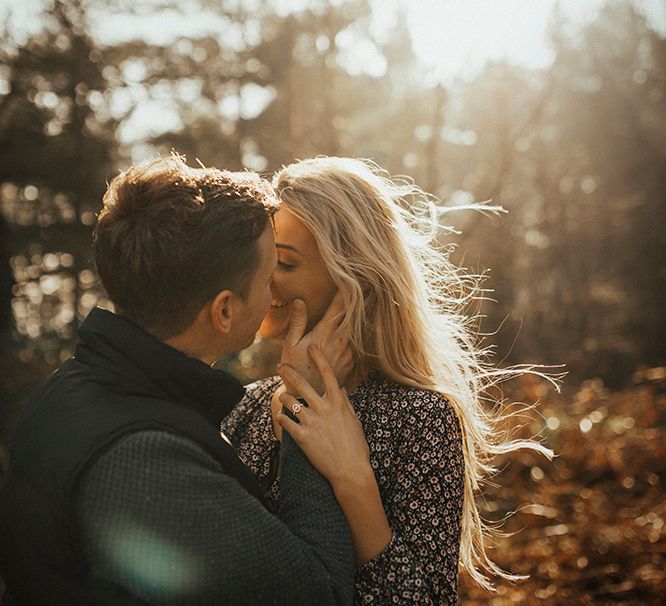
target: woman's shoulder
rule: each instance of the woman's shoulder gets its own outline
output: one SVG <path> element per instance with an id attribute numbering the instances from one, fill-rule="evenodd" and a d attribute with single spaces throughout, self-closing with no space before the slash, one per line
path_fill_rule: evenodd
<path id="1" fill-rule="evenodd" d="M 438 390 L 417 386 L 409 385 L 395 381 L 378 372 L 373 372 L 365 384 L 366 388 L 366 397 L 376 396 L 385 404 L 390 403 L 396 409 L 431 408 L 439 408 L 454 411 L 447 396 Z"/>
<path id="2" fill-rule="evenodd" d="M 246 393 L 240 403 L 250 404 L 256 402 L 260 403 L 270 399 L 277 388 L 281 383 L 281 378 L 278 376 L 274 376 L 262 379 L 261 379 L 249 384 L 244 387 Z"/>
<path id="3" fill-rule="evenodd" d="M 237 448 L 250 450 L 254 449 L 269 448 L 273 441 L 270 401 L 275 390 L 280 383 L 280 377 L 268 377 L 245 386 L 245 395 L 221 422 L 220 429 L 231 445 Z"/>
<path id="4" fill-rule="evenodd" d="M 459 421 L 453 406 L 448 397 L 441 392 L 436 390 L 399 383 L 375 371 L 367 382 L 363 397 L 372 407 L 377 406 L 382 408 L 385 414 L 393 418 L 395 422 L 411 424 L 437 424 L 442 423 L 452 431 L 459 433 Z"/>
<path id="5" fill-rule="evenodd" d="M 221 423 L 222 430 L 229 439 L 236 433 L 249 431 L 253 425 L 263 418 L 270 418 L 270 400 L 281 380 L 279 376 L 259 380 L 245 386 L 245 394 Z"/>

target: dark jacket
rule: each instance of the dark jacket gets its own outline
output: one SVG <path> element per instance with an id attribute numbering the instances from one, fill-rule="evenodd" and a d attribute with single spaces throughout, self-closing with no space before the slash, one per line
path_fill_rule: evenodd
<path id="1" fill-rule="evenodd" d="M 171 603 L 167 596 L 136 590 L 126 576 L 106 567 L 95 552 L 94 532 L 111 511 L 133 516 L 135 506 L 168 535 L 175 521 L 162 522 L 175 514 L 177 487 L 155 490 L 159 499 L 149 500 L 139 489 L 134 475 L 148 466 L 138 459 L 120 476 L 105 474 L 119 457 L 138 456 L 127 450 L 128 436 L 164 436 L 165 444 L 175 435 L 212 464 L 201 473 L 214 473 L 213 481 L 227 482 L 223 495 L 256 502 L 261 493 L 254 477 L 219 435 L 219 422 L 242 397 L 244 390 L 236 378 L 189 357 L 149 336 L 124 318 L 96 308 L 82 325 L 76 356 L 64 364 L 26 405 L 11 444 L 9 469 L 0 494 L 0 566 L 12 596 L 18 605 Z M 295 550 L 303 549 L 309 560 L 314 555 L 326 570 L 322 590 L 334 602 L 347 599 L 353 573 L 351 544 L 341 514 L 331 495 L 321 492 L 322 485 L 331 493 L 324 480 L 310 468 L 305 470 L 306 482 L 314 482 L 316 498 L 323 500 L 335 529 L 345 538 L 331 554 L 320 549 L 325 537 L 312 537 L 281 525 L 279 530 L 295 537 Z M 276 524 L 265 508 L 248 505 L 238 513 L 238 521 L 246 524 L 246 510 L 252 510 L 252 525 Z M 101 513 L 85 524 L 73 504 L 83 490 L 89 507 Z M 214 538 L 222 552 L 212 556 L 217 566 L 224 557 L 234 560 L 236 545 L 226 545 L 224 533 Z M 177 603 L 208 603 L 193 587 L 190 597 L 182 596 Z M 295 467 L 307 463 L 292 441 L 289 446 Z M 232 529 L 237 519 L 213 520 L 212 528 L 219 528 L 222 522 Z M 262 597 L 280 603 L 282 589 L 277 581 L 274 595 Z M 262 545 L 241 545 L 238 549 L 262 551 Z M 231 590 L 229 595 L 246 595 L 242 587 Z M 205 516 L 216 516 L 215 507 L 207 507 Z M 302 506 L 307 517 L 306 504 L 290 503 L 289 508 Z M 110 483 L 108 497 L 100 493 Z M 175 454 L 173 466 L 180 464 Z"/>

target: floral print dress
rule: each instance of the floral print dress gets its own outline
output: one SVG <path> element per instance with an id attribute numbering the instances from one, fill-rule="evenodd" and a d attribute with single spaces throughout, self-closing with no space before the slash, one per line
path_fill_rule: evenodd
<path id="1" fill-rule="evenodd" d="M 464 485 L 464 466 L 460 426 L 454 410 L 442 394 L 395 383 L 375 370 L 349 397 L 363 427 L 370 451 L 370 459 L 380 491 L 386 515 L 393 532 L 392 540 L 381 553 L 358 569 L 355 579 L 355 604 L 389 605 L 394 604 L 456 604 L 458 565 Z M 280 377 L 272 377 L 246 386 L 246 395 L 222 423 L 221 431 L 237 450 L 240 457 L 265 484 L 268 505 L 276 510 L 279 496 L 279 478 L 273 479 L 277 444 L 272 428 L 270 403 L 272 395 L 280 383 Z"/>

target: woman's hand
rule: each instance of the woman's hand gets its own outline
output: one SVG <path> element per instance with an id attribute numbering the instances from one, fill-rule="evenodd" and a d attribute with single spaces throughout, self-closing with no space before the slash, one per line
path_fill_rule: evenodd
<path id="1" fill-rule="evenodd" d="M 348 399 L 345 391 L 339 387 L 332 368 L 320 350 L 315 345 L 309 345 L 308 351 L 322 378 L 325 391 L 325 395 L 320 395 L 301 374 L 286 364 L 279 364 L 278 372 L 288 386 L 307 401 L 307 407 L 299 402 L 294 394 L 286 391 L 279 395 L 279 401 L 293 414 L 292 418 L 286 414 L 280 414 L 277 421 L 282 428 L 289 432 L 313 465 L 334 487 L 338 483 L 348 483 L 356 480 L 361 472 L 371 470 L 369 460 L 369 449 L 359 420 Z"/>
<path id="2" fill-rule="evenodd" d="M 338 290 L 320 321 L 306 335 L 307 319 L 307 311 L 305 302 L 299 299 L 293 300 L 288 333 L 284 342 L 281 357 L 281 364 L 287 364 L 297 370 L 317 392 L 323 393 L 324 389 L 320 376 L 308 352 L 308 347 L 315 344 L 322 352 L 332 368 L 338 384 L 344 384 L 353 368 L 353 358 L 348 336 L 341 330 L 340 326 L 344 317 L 344 303 L 341 292 Z M 292 390 L 287 380 L 288 391 Z"/>
<path id="3" fill-rule="evenodd" d="M 286 365 L 279 365 L 279 373 L 287 383 L 308 402 L 306 407 L 291 393 L 285 392 L 279 395 L 279 400 L 290 413 L 278 415 L 278 424 L 291 435 L 317 470 L 328 479 L 347 520 L 354 542 L 357 562 L 359 566 L 375 557 L 384 550 L 391 540 L 392 531 L 385 514 L 380 493 L 369 458 L 369 448 L 360 422 L 343 389 L 339 387 L 331 367 L 318 347 L 311 345 L 308 350 L 323 380 L 325 391 L 323 397 L 295 370 Z"/>
<path id="4" fill-rule="evenodd" d="M 283 405 L 279 398 L 286 390 L 285 384 L 280 384 L 271 397 L 271 414 L 273 431 L 276 438 L 280 443 L 282 440 L 282 427 L 280 426 L 278 421 L 280 416 L 282 407 Z"/>

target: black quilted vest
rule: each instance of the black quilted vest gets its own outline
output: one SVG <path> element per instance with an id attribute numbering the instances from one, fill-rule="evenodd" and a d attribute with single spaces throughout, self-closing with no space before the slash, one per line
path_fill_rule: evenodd
<path id="1" fill-rule="evenodd" d="M 191 438 L 220 462 L 225 472 L 258 498 L 261 492 L 254 477 L 219 435 L 219 423 L 244 394 L 241 384 L 229 374 L 214 370 L 153 338 L 124 318 L 100 309 L 94 309 L 79 330 L 80 342 L 75 355 L 58 369 L 25 406 L 11 444 L 9 469 L 0 492 L 0 569 L 16 605 L 138 604 L 142 603 L 118 588 L 91 579 L 78 553 L 76 533 L 71 521 L 70 502 L 82 471 L 118 439 L 133 432 L 151 429 L 163 430 Z"/>

